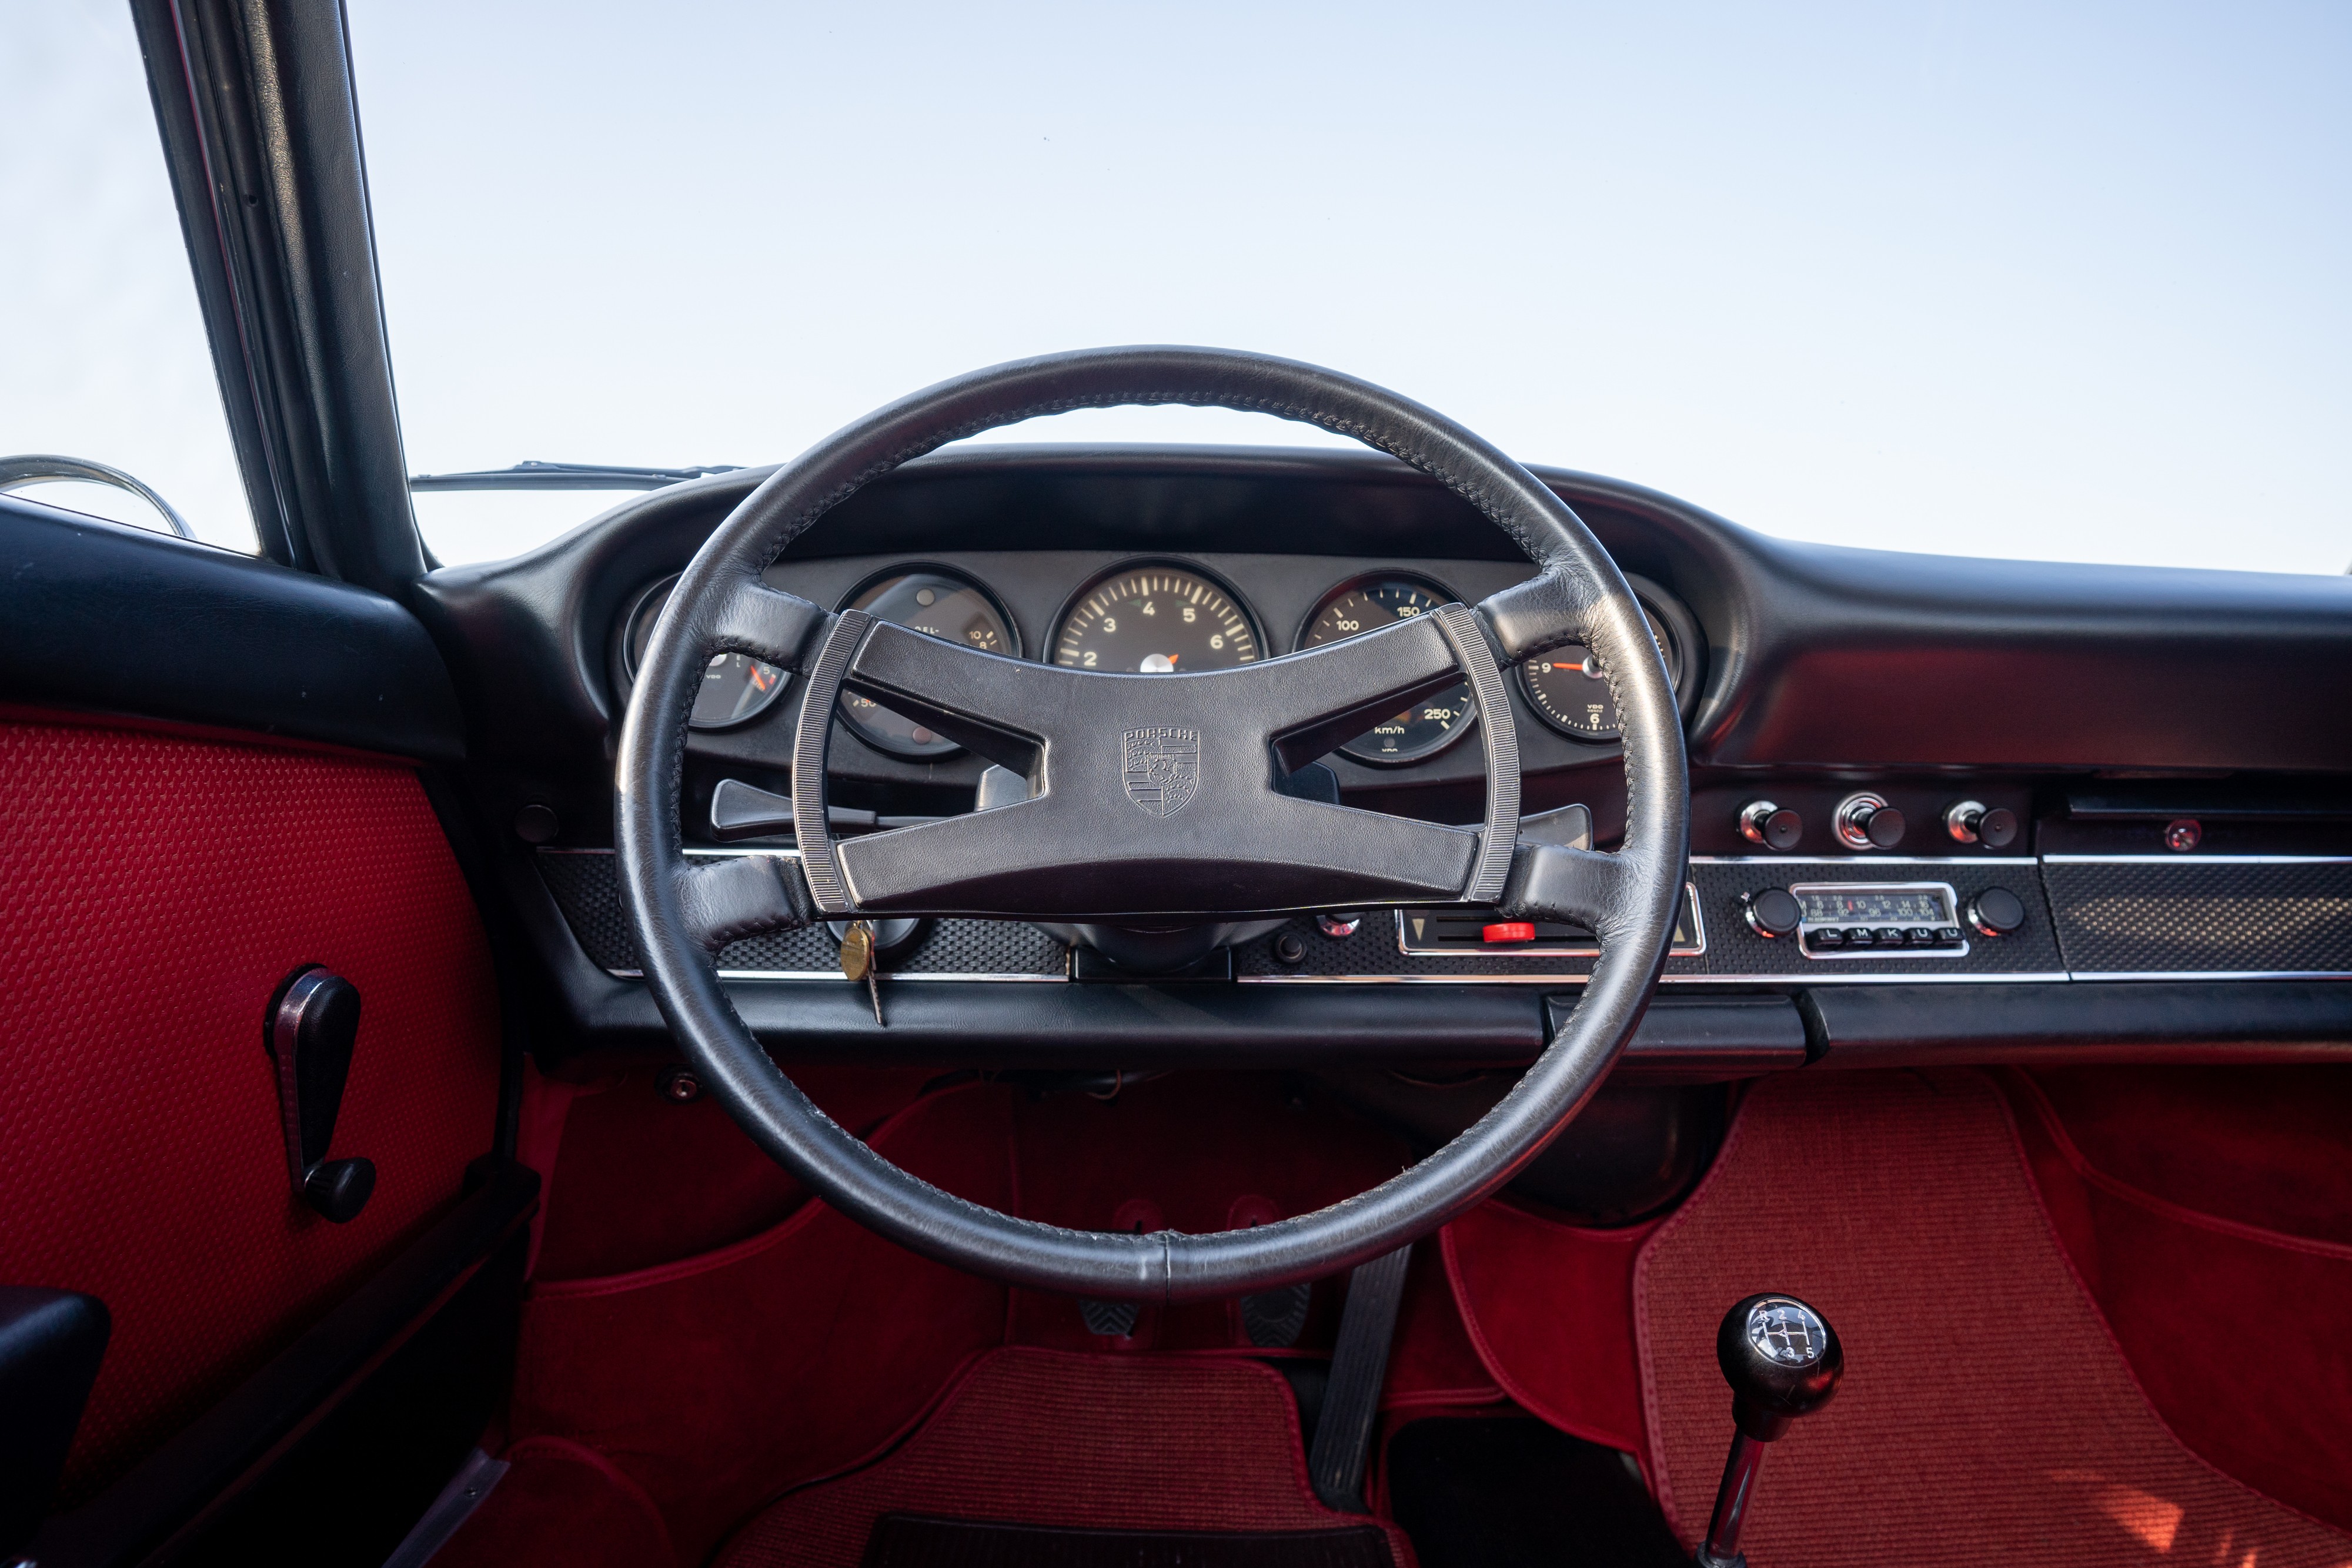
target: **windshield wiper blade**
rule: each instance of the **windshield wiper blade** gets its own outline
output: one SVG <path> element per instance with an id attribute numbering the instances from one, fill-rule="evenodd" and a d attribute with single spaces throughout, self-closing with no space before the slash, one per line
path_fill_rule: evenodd
<path id="1" fill-rule="evenodd" d="M 655 489 L 688 480 L 740 470 L 741 465 L 725 465 L 677 468 L 556 463 L 530 460 L 505 469 L 410 476 L 411 491 L 530 489 L 565 490 Z"/>

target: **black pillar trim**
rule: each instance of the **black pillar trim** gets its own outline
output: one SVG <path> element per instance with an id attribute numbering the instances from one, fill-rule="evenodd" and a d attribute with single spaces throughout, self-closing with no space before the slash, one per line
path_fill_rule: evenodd
<path id="1" fill-rule="evenodd" d="M 264 549 L 273 559 L 399 596 L 426 567 L 409 502 L 380 292 L 345 19 L 341 6 L 285 0 L 131 0 L 229 423 Z"/>

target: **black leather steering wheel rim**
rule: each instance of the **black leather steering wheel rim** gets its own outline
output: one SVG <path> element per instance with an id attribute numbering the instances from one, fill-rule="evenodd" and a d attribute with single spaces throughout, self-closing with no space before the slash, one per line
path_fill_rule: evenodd
<path id="1" fill-rule="evenodd" d="M 1074 351 L 998 365 L 925 389 L 844 428 L 776 471 L 720 525 L 681 576 L 642 661 L 621 737 L 615 780 L 616 841 L 625 899 L 646 982 L 676 1038 L 733 1117 L 766 1152 L 848 1216 L 922 1254 L 1007 1282 L 1098 1298 L 1173 1301 L 1228 1297 L 1328 1274 L 1393 1249 L 1437 1228 L 1501 1186 L 1580 1109 L 1640 1023 L 1670 944 L 1687 859 L 1688 789 L 1676 702 L 1637 600 L 1600 544 L 1564 501 L 1500 451 L 1433 411 L 1359 379 L 1297 361 L 1211 348 L 1139 347 Z M 717 976 L 716 952 L 739 936 L 817 917 L 804 880 L 774 856 L 695 866 L 685 858 L 678 823 L 688 715 L 710 655 L 737 650 L 798 671 L 810 665 L 837 618 L 761 583 L 760 574 L 794 537 L 866 483 L 945 443 L 1039 415 L 1083 408 L 1176 402 L 1271 413 L 1348 435 L 1432 475 L 1505 529 L 1542 570 L 1478 607 L 1475 622 L 1502 667 L 1573 641 L 1592 648 L 1606 671 L 1620 710 L 1628 807 L 1623 848 L 1611 855 L 1516 844 L 1502 904 L 1507 915 L 1576 920 L 1595 931 L 1601 949 L 1578 1009 L 1537 1061 L 1486 1116 L 1444 1148 L 1372 1190 L 1318 1212 L 1236 1232 L 1141 1235 L 1067 1230 L 998 1213 L 940 1190 L 892 1166 L 812 1103 L 754 1041 Z"/>

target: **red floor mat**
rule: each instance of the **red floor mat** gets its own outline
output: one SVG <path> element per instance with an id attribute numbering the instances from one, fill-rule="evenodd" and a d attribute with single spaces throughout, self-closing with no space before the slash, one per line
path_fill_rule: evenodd
<path id="1" fill-rule="evenodd" d="M 1980 1074 L 1811 1074 L 1770 1080 L 1749 1097 L 1716 1169 L 1687 1206 L 1651 1239 L 1636 1268 L 1635 1299 L 1652 1470 L 1668 1518 L 1686 1542 L 1703 1529 L 1730 1433 L 1729 1399 L 1713 1358 L 1713 1337 L 1723 1310 L 1757 1290 L 1788 1291 L 1822 1308 L 1846 1344 L 1847 1377 L 1833 1405 L 1794 1428 L 1768 1456 L 1743 1547 L 1756 1568 L 1831 1565 L 2217 1563 L 2231 1568 L 2295 1568 L 2352 1563 L 2352 1540 L 2228 1479 L 2188 1451 L 2156 1416 L 2058 1245 L 2032 1183 L 2005 1103 Z"/>
<path id="2" fill-rule="evenodd" d="M 1326 1509 L 1315 1498 L 1307 1479 L 1292 1397 L 1281 1375 L 1263 1364 L 1219 1358 L 1129 1357 L 1008 1348 L 984 1357 L 922 1428 L 887 1459 L 854 1475 L 793 1493 L 751 1521 L 720 1553 L 719 1568 L 856 1568 L 877 1520 L 887 1513 L 912 1513 L 1085 1529 L 1250 1531 L 1333 1530 L 1367 1521 Z M 1414 1559 L 1401 1531 L 1386 1527 L 1399 1568 L 1412 1568 Z"/>

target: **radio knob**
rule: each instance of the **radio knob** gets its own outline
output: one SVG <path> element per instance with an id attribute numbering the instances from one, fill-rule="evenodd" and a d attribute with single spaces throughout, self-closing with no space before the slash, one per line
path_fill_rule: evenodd
<path id="1" fill-rule="evenodd" d="M 1801 923 L 1801 908 L 1793 895 L 1781 888 L 1766 888 L 1742 896 L 1743 912 L 1747 922 L 1757 934 L 1769 939 L 1778 939 L 1795 934 Z"/>
<path id="2" fill-rule="evenodd" d="M 1739 831 L 1747 840 L 1779 852 L 1794 848 L 1802 835 L 1802 819 L 1795 810 L 1780 807 L 1767 799 L 1746 804 L 1739 815 Z"/>
<path id="3" fill-rule="evenodd" d="M 2024 924 L 2026 913 L 2022 902 L 2013 894 L 2002 888 L 1990 888 L 1978 894 L 1967 905 L 1965 915 L 1969 924 L 1984 936 L 1996 937 L 2013 933 Z"/>
<path id="4" fill-rule="evenodd" d="M 1976 800 L 1963 800 L 1953 805 L 1946 811 L 1944 819 L 1948 834 L 1955 841 L 1965 844 L 1981 841 L 1989 848 L 2000 849 L 2008 847 L 2017 837 L 2019 823 L 2015 813 L 2004 808 L 1990 809 Z"/>
<path id="5" fill-rule="evenodd" d="M 1837 837 L 1846 847 L 1858 851 L 1892 848 L 1900 842 L 1906 827 L 1905 815 L 1874 792 L 1858 792 L 1843 800 L 1835 810 L 1834 826 Z"/>

